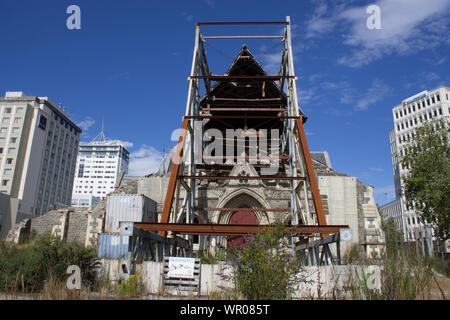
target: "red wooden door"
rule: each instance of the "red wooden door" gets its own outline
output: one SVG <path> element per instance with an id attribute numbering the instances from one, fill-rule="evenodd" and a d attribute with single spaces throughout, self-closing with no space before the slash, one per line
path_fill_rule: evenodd
<path id="1" fill-rule="evenodd" d="M 252 225 L 257 225 L 258 221 L 256 216 L 253 212 L 243 211 L 236 211 L 232 216 L 229 222 L 229 224 L 233 224 Z M 242 247 L 246 237 L 249 237 L 247 236 L 238 235 L 234 235 L 232 236 L 228 236 L 227 239 L 227 247 L 234 247 L 238 248 Z"/>

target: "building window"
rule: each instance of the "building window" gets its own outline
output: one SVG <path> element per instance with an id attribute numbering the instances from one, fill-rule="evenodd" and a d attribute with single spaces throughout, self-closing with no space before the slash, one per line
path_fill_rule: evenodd
<path id="1" fill-rule="evenodd" d="M 21 119 L 21 117 L 15 117 L 14 119 L 14 123 L 19 123 Z"/>
<path id="2" fill-rule="evenodd" d="M 16 113 L 22 113 L 23 112 L 23 108 L 21 107 L 19 107 L 16 109 Z"/>
<path id="3" fill-rule="evenodd" d="M 8 175 L 12 174 L 12 169 L 4 169 L 4 175 Z"/>
<path id="4" fill-rule="evenodd" d="M 0 133 L 6 133 L 7 132 L 7 128 L 5 127 L 1 127 L 0 129 Z"/>
<path id="5" fill-rule="evenodd" d="M 11 108 L 5 108 L 4 111 L 5 114 L 7 114 L 11 113 Z"/>
<path id="6" fill-rule="evenodd" d="M 16 137 L 12 137 L 11 139 L 10 137 L 10 143 L 16 143 L 17 139 Z"/>
<path id="7" fill-rule="evenodd" d="M 12 129 L 12 133 L 18 133 L 19 131 L 19 127 L 13 127 Z"/>
<path id="8" fill-rule="evenodd" d="M 9 117 L 6 117 L 2 118 L 2 123 L 8 123 L 10 119 Z"/>
<path id="9" fill-rule="evenodd" d="M 3 181 L 2 179 L 2 186 L 7 186 L 9 181 L 9 180 L 4 179 Z"/>
<path id="10" fill-rule="evenodd" d="M 8 154 L 13 154 L 15 152 L 15 148 L 8 148 Z"/>
<path id="11" fill-rule="evenodd" d="M 6 160 L 6 164 L 12 164 L 13 160 L 13 158 L 7 158 Z"/>

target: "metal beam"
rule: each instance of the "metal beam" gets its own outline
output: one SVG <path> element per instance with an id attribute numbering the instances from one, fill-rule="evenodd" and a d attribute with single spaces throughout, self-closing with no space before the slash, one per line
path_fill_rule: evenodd
<path id="1" fill-rule="evenodd" d="M 217 180 L 270 180 L 306 180 L 306 178 L 304 177 L 297 177 L 279 176 L 273 177 L 275 176 L 205 176 L 198 176 L 184 175 L 180 175 L 177 177 L 184 179 L 196 179 Z"/>
<path id="2" fill-rule="evenodd" d="M 221 107 L 216 107 L 214 108 L 203 108 L 202 111 L 211 111 L 228 112 L 232 111 L 233 112 L 243 112 L 262 111 L 281 112 L 286 111 L 286 109 L 284 108 L 248 108 L 244 107 L 240 108 L 240 107 L 231 108 L 227 107 L 219 108 Z"/>
<path id="3" fill-rule="evenodd" d="M 234 35 L 230 36 L 202 36 L 202 39 L 266 39 L 264 38 L 271 39 L 282 39 L 285 37 L 284 36 L 264 35 Z"/>
<path id="4" fill-rule="evenodd" d="M 211 211 L 223 211 L 228 212 L 230 211 L 237 212 L 235 211 L 248 212 L 260 211 L 265 212 L 289 212 L 290 210 L 290 208 L 282 209 L 276 209 L 256 208 L 206 208 L 196 207 L 196 210 Z"/>
<path id="5" fill-rule="evenodd" d="M 257 25 L 266 24 L 271 25 L 276 24 L 281 25 L 285 25 L 289 22 L 282 21 L 284 22 L 280 22 L 276 21 L 277 22 L 199 22 L 196 24 L 197 26 L 206 25 Z"/>
<path id="6" fill-rule="evenodd" d="M 255 115 L 229 115 L 221 116 L 223 115 L 218 116 L 214 115 L 198 115 L 196 116 L 185 116 L 186 119 L 245 119 L 243 118 L 250 119 L 277 119 L 281 120 L 286 119 L 298 119 L 301 117 L 297 116 L 287 116 L 283 115 L 277 116 Z"/>
<path id="7" fill-rule="evenodd" d="M 178 173 L 180 165 L 182 159 L 181 159 L 183 152 L 183 146 L 185 142 L 187 127 L 189 121 L 185 118 L 183 118 L 182 126 L 180 136 L 178 142 L 177 148 L 175 153 L 174 160 L 167 190 L 164 205 L 162 214 L 160 222 L 165 223 L 169 221 L 171 209 L 176 187 Z M 166 232 L 159 232 L 159 235 L 164 236 Z"/>
<path id="8" fill-rule="evenodd" d="M 297 79 L 297 77 L 295 76 L 272 75 L 257 75 L 253 76 L 249 75 L 210 75 L 206 76 L 202 75 L 198 75 L 196 76 L 192 76 L 188 77 L 188 80 L 195 79 L 209 79 L 214 81 L 235 80 L 245 80 L 249 79 L 258 80 L 274 80 L 274 81 L 282 79 Z"/>
<path id="9" fill-rule="evenodd" d="M 308 178 L 311 188 L 313 196 L 313 200 L 315 208 L 317 220 L 319 225 L 325 225 L 327 224 L 322 202 L 319 191 L 316 174 L 313 166 L 309 149 L 306 138 L 306 135 L 303 127 L 303 123 L 301 118 L 296 121 L 297 125 L 297 129 L 301 146 L 301 148 L 307 171 Z M 322 237 L 327 236 L 327 234 L 323 234 Z"/>
<path id="10" fill-rule="evenodd" d="M 148 230 L 159 231 L 157 233 L 171 231 L 179 234 L 202 235 L 240 235 L 257 233 L 266 230 L 275 230 L 277 226 L 269 225 L 241 225 L 219 224 L 206 224 L 164 223 L 142 223 L 134 223 L 135 227 L 144 230 Z M 348 225 L 332 225 L 326 226 L 304 225 L 299 225 L 295 226 L 287 226 L 286 231 L 291 234 L 306 235 L 310 235 L 322 233 L 335 233 L 344 228 L 348 228 Z"/>

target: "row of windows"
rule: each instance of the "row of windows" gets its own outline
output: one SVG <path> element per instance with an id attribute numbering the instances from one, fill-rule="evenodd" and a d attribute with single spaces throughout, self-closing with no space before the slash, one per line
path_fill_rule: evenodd
<path id="1" fill-rule="evenodd" d="M 424 113 L 413 119 L 410 119 L 403 122 L 397 124 L 397 131 L 403 130 L 418 124 L 419 122 L 422 123 L 425 121 L 433 119 L 433 117 L 438 117 L 438 115 L 441 116 L 443 115 L 442 108 L 438 108 L 440 109 L 434 109 L 433 111 L 429 111 L 428 114 Z"/>
<path id="2" fill-rule="evenodd" d="M 52 112 L 52 116 L 55 121 L 58 122 L 67 129 L 71 132 L 76 136 L 78 134 L 77 130 L 64 119 L 56 114 L 55 112 Z"/>
<path id="3" fill-rule="evenodd" d="M 85 182 L 87 184 L 96 182 L 99 183 L 103 183 L 103 181 L 93 181 L 95 180 L 87 181 L 79 180 L 78 182 L 82 184 Z M 109 183 L 107 182 L 109 181 L 104 181 L 105 184 Z M 111 184 L 115 183 L 113 182 L 115 181 L 110 181 Z M 78 186 L 78 185 L 75 187 L 80 187 L 82 186 Z"/>
<path id="4" fill-rule="evenodd" d="M 7 127 L 0 127 L 0 133 L 7 133 L 8 129 Z M 20 128 L 18 127 L 13 127 L 12 129 L 12 133 L 19 133 Z"/>
<path id="5" fill-rule="evenodd" d="M 85 175 L 82 177 L 81 177 L 78 175 L 79 178 L 92 178 L 103 179 L 107 179 L 111 178 L 113 179 L 116 177 L 112 176 L 85 176 Z"/>
<path id="6" fill-rule="evenodd" d="M 8 150 L 8 152 L 6 153 L 10 154 L 14 154 L 16 149 L 17 148 L 9 147 Z M 3 154 L 4 148 L 2 147 L 0 147 L 0 154 Z"/>
<path id="7" fill-rule="evenodd" d="M 10 107 L 6 107 L 3 109 L 3 113 L 6 114 L 11 114 L 12 112 L 12 108 Z M 23 107 L 17 107 L 16 109 L 16 113 L 23 113 Z"/>
<path id="8" fill-rule="evenodd" d="M 102 189 L 102 188 L 104 189 L 109 188 L 107 189 L 112 189 L 112 186 L 97 186 L 96 189 Z M 92 186 L 85 186 L 84 185 L 84 189 L 90 189 L 88 188 L 92 189 L 95 187 L 91 185 Z M 82 189 L 83 187 L 83 186 L 76 186 L 76 189 Z"/>
<path id="9" fill-rule="evenodd" d="M 17 142 L 17 137 L 11 137 L 10 139 L 10 143 L 14 143 L 13 144 Z M 5 137 L 0 137 L 0 143 L 5 143 Z"/>
<path id="10" fill-rule="evenodd" d="M 85 191 L 77 191 L 74 193 L 78 193 L 80 194 L 82 193 L 87 194 L 91 192 Z M 106 194 L 106 192 L 104 191 L 99 192 L 101 191 L 99 191 L 95 193 L 97 194 L 95 195 L 100 194 Z"/>
<path id="11" fill-rule="evenodd" d="M 116 168 L 116 166 L 85 166 L 85 168 Z M 81 163 L 80 165 L 82 165 Z"/>
<path id="12" fill-rule="evenodd" d="M 4 124 L 9 123 L 10 119 L 9 117 L 3 117 L 1 122 Z M 20 122 L 22 118 L 20 117 L 15 117 L 14 119 L 14 123 L 20 123 Z"/>
<path id="13" fill-rule="evenodd" d="M 415 102 L 412 103 L 403 109 L 395 113 L 396 119 L 400 119 L 399 118 L 415 112 L 417 107 L 417 110 L 421 110 L 421 108 L 425 108 L 425 101 L 428 107 L 430 105 L 440 101 L 440 96 L 441 95 L 437 94 L 435 96 L 431 96 L 431 104 L 430 101 L 430 96 L 425 99 Z"/>

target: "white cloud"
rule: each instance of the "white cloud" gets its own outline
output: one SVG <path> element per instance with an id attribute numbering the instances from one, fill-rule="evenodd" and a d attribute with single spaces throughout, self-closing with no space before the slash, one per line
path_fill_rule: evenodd
<path id="1" fill-rule="evenodd" d="M 184 12 L 182 12 L 182 15 L 187 22 L 192 22 L 194 20 L 194 16 L 191 14 Z"/>
<path id="2" fill-rule="evenodd" d="M 379 79 L 374 79 L 371 86 L 368 90 L 358 101 L 355 107 L 355 111 L 362 111 L 367 110 L 369 106 L 383 99 L 391 92 L 392 88 Z"/>
<path id="3" fill-rule="evenodd" d="M 382 168 L 376 167 L 373 167 L 369 168 L 370 170 L 376 172 L 380 172 L 378 173 L 384 172 L 384 169 Z"/>
<path id="4" fill-rule="evenodd" d="M 138 150 L 130 154 L 130 158 L 128 174 L 134 176 L 143 176 L 152 173 L 156 172 L 159 168 L 160 164 L 162 160 L 162 153 L 157 150 L 152 146 L 142 145 Z"/>
<path id="5" fill-rule="evenodd" d="M 374 195 L 382 195 L 380 194 L 389 195 L 393 195 L 395 192 L 395 186 L 392 184 L 387 186 L 377 188 L 379 187 L 374 188 Z"/>
<path id="6" fill-rule="evenodd" d="M 91 126 L 95 124 L 95 120 L 90 117 L 86 117 L 84 120 L 78 123 L 77 122 L 77 126 L 83 130 L 83 132 L 88 131 L 88 130 Z"/>
<path id="7" fill-rule="evenodd" d="M 312 18 L 306 24 L 307 38 L 323 36 L 334 30 L 345 28 L 344 35 L 344 43 L 352 48 L 350 53 L 339 58 L 337 62 L 350 67 L 360 67 L 387 55 L 394 54 L 404 55 L 413 54 L 449 41 L 447 36 L 449 23 L 448 14 L 449 0 L 430 0 L 426 1 L 420 0 L 379 0 L 372 3 L 380 7 L 381 17 L 381 29 L 368 30 L 366 23 L 369 16 L 366 12 L 367 6 L 351 7 L 336 6 L 328 9 L 327 4 L 321 3 L 317 6 Z"/>
<path id="8" fill-rule="evenodd" d="M 404 88 L 418 91 L 416 90 L 423 90 L 431 88 L 429 87 L 437 86 L 439 83 L 441 79 L 439 75 L 434 72 L 420 72 L 414 77 L 410 77 L 405 81 Z M 407 81 L 411 79 L 415 79 L 411 81 Z"/>
<path id="9" fill-rule="evenodd" d="M 392 183 L 391 185 L 380 187 L 375 187 L 374 190 L 374 196 L 376 201 L 379 202 L 386 202 L 386 200 L 389 201 L 395 198 L 395 187 Z"/>
<path id="10" fill-rule="evenodd" d="M 122 145 L 126 148 L 131 148 L 135 145 L 134 144 L 133 142 L 126 141 L 115 139 L 116 140 L 112 140 Z"/>
<path id="11" fill-rule="evenodd" d="M 215 0 L 203 0 L 203 1 L 208 7 L 213 8 L 215 7 Z"/>

